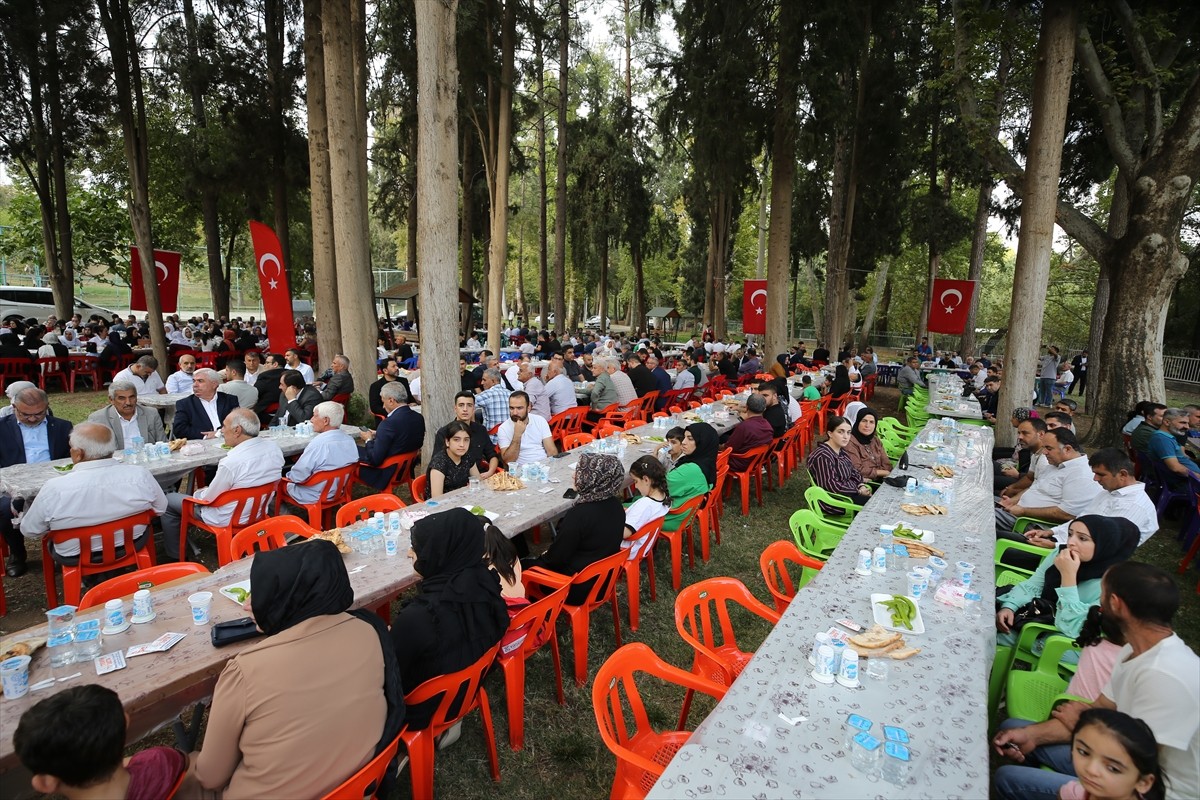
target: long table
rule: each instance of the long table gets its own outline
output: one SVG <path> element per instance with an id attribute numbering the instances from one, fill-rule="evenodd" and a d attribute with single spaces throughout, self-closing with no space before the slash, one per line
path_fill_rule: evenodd
<path id="1" fill-rule="evenodd" d="M 860 660 L 860 687 L 854 690 L 813 681 L 807 659 L 815 634 L 829 629 L 837 619 L 848 618 L 869 626 L 872 619 L 871 592 L 906 593 L 904 571 L 890 570 L 884 575 L 860 576 L 854 570 L 859 551 L 879 544 L 878 525 L 899 521 L 935 532 L 934 546 L 945 551 L 951 570 L 957 560 L 971 561 L 984 610 L 994 603 L 992 465 L 983 457 L 970 469 L 960 469 L 955 485 L 956 500 L 948 516 L 912 517 L 900 511 L 904 490 L 883 485 L 858 515 L 822 570 L 801 590 L 726 695 L 673 758 L 648 798 L 867 798 L 979 798 L 988 796 L 989 768 L 986 704 L 988 673 L 996 643 L 991 613 L 968 625 L 961 611 L 927 598 L 919 604 L 927 632 L 904 637 L 923 652 L 907 661 L 892 661 L 887 682 L 871 680 Z M 911 733 L 915 776 L 899 788 L 853 769 L 841 742 L 848 713 L 860 714 L 874 722 L 873 734 L 881 738 L 881 725 L 900 725 Z M 931 454 L 914 448 L 909 453 L 912 465 L 933 463 Z M 984 453 L 988 452 L 992 431 L 980 428 Z M 929 471 L 917 468 L 909 474 L 931 478 Z"/>
<path id="2" fill-rule="evenodd" d="M 928 383 L 929 399 L 925 409 L 931 416 L 978 420 L 983 419 L 980 403 L 973 394 L 966 397 L 962 397 L 963 380 L 954 375 L 944 374 L 938 375 L 930 375 Z"/>

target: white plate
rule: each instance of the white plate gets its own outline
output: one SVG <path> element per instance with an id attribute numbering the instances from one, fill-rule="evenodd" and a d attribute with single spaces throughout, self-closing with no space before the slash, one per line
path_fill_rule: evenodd
<path id="1" fill-rule="evenodd" d="M 896 543 L 903 544 L 910 541 L 914 541 L 925 544 L 933 544 L 935 541 L 935 533 L 929 530 L 912 528 L 909 524 L 904 524 L 904 527 L 911 529 L 913 532 L 922 534 L 921 539 L 908 539 L 904 537 L 895 537 L 894 540 Z M 896 525 L 901 523 L 893 523 Z"/>
<path id="2" fill-rule="evenodd" d="M 924 634 L 925 628 L 919 604 L 916 608 L 916 613 L 912 621 L 913 628 L 911 631 L 901 627 L 896 627 L 891 624 L 891 615 L 890 611 L 877 603 L 889 601 L 894 595 L 886 593 L 875 593 L 870 596 L 874 621 L 886 629 L 904 634 Z"/>
<path id="3" fill-rule="evenodd" d="M 499 513 L 484 510 L 483 516 L 485 516 L 489 521 L 494 522 L 499 518 Z M 476 506 L 472 504 L 465 504 L 461 507 L 473 513 L 473 509 Z"/>
<path id="4" fill-rule="evenodd" d="M 218 591 L 219 593 L 238 605 L 242 606 L 242 601 L 237 600 L 236 597 L 230 590 L 235 589 L 244 589 L 248 594 L 251 590 L 251 581 L 249 579 L 221 587 Z"/>
<path id="5" fill-rule="evenodd" d="M 923 443 L 919 443 L 913 446 L 916 449 L 925 452 L 936 452 L 938 448 L 936 445 L 932 445 Z"/>

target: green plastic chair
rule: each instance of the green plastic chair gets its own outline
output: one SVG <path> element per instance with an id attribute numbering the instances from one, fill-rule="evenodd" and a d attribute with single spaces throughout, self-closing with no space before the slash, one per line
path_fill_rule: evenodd
<path id="1" fill-rule="evenodd" d="M 1072 639 L 1058 634 L 1046 639 L 1035 668 L 1031 671 L 1015 670 L 1008 673 L 1006 689 L 1006 716 L 1040 722 L 1048 719 L 1056 698 L 1066 690 L 1069 680 L 1062 675 L 1061 662 L 1064 655 L 1069 652 L 1078 652 L 1079 648 Z"/>
<path id="2" fill-rule="evenodd" d="M 845 529 L 830 523 L 817 513 L 808 508 L 795 511 L 789 519 L 789 525 L 797 547 L 805 554 L 822 561 L 826 560 L 840 542 L 846 531 Z"/>
<path id="3" fill-rule="evenodd" d="M 901 423 L 893 417 L 881 417 L 877 423 L 877 428 L 881 435 L 885 434 L 895 435 L 904 442 L 911 442 L 919 431 Z"/>
<path id="4" fill-rule="evenodd" d="M 1037 623 L 1030 623 L 1021 628 L 1016 646 L 998 646 L 989 681 L 989 691 L 988 704 L 989 718 L 994 718 L 998 709 L 1008 677 L 1018 661 L 1031 667 L 1038 661 L 1038 655 L 1032 650 L 1041 634 L 1057 634 L 1058 630 L 1054 626 Z"/>
<path id="5" fill-rule="evenodd" d="M 812 485 L 805 490 L 804 498 L 808 508 L 825 522 L 844 530 L 849 527 L 854 517 L 861 509 L 847 498 L 841 495 L 831 493 L 816 485 Z M 841 516 L 827 516 L 821 507 L 820 503 L 844 511 Z"/>
<path id="6" fill-rule="evenodd" d="M 1035 570 L 1012 565 L 1004 562 L 1003 557 L 1008 550 L 1017 550 L 1038 556 L 1039 562 L 1053 551 L 1050 549 L 1037 547 L 1031 544 L 1007 539 L 998 539 L 995 546 L 994 561 L 995 566 L 1005 571 L 1019 574 L 1027 577 L 1032 576 Z"/>

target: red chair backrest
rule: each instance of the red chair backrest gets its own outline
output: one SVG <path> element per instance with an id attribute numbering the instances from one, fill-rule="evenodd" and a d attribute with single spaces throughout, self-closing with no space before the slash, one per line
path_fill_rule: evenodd
<path id="1" fill-rule="evenodd" d="M 570 585 L 577 586 L 593 581 L 587 596 L 578 606 L 590 612 L 609 600 L 616 587 L 618 574 L 628 557 L 626 550 L 621 550 L 616 553 L 596 561 L 584 568 L 573 577 Z"/>
<path id="2" fill-rule="evenodd" d="M 273 509 L 273 499 L 278 486 L 278 481 L 258 486 L 226 490 L 206 505 L 217 508 L 233 504 L 232 512 L 228 526 L 232 527 L 250 525 L 266 518 Z"/>
<path id="3" fill-rule="evenodd" d="M 487 650 L 475 663 L 460 671 L 432 678 L 419 685 L 405 695 L 405 703 L 411 707 L 439 698 L 428 727 L 438 729 L 451 725 L 466 715 L 473 708 L 484 676 L 495 660 L 499 647 L 499 642 Z M 451 718 L 450 711 L 457 705 L 457 713 Z"/>
<path id="4" fill-rule="evenodd" d="M 587 444 L 595 440 L 594 435 L 583 433 L 572 433 L 564 435 L 563 440 L 563 450 L 568 451 L 580 446 Z"/>
<path id="5" fill-rule="evenodd" d="M 526 658 L 542 646 L 550 636 L 554 636 L 556 622 L 570 588 L 569 584 L 561 587 L 525 607 L 512 617 L 505 638 L 512 639 L 507 645 L 503 643 L 497 657 L 500 661 L 518 658 Z M 520 638 L 514 638 L 512 634 L 517 634 Z"/>
<path id="6" fill-rule="evenodd" d="M 713 651 L 722 646 L 737 647 L 736 636 L 727 606 L 731 602 L 773 623 L 778 622 L 780 615 L 753 596 L 744 584 L 733 578 L 719 577 L 705 580 L 684 587 L 676 598 L 675 611 L 676 625 L 681 636 L 698 652 Z M 714 664 L 724 669 L 719 660 Z"/>
<path id="7" fill-rule="evenodd" d="M 233 560 L 238 560 L 253 553 L 276 549 L 287 545 L 286 534 L 300 534 L 307 539 L 318 532 L 301 519 L 291 515 L 281 515 L 244 528 L 233 536 L 230 548 Z"/>
<path id="8" fill-rule="evenodd" d="M 796 583 L 792 578 L 788 568 L 789 564 L 820 570 L 825 564 L 802 553 L 793 542 L 783 540 L 770 543 L 760 556 L 760 568 L 766 584 L 776 603 L 776 610 L 782 612 L 797 592 Z"/>
<path id="9" fill-rule="evenodd" d="M 418 503 L 424 501 L 428 482 L 428 475 L 421 475 L 413 478 L 410 483 L 410 489 L 414 502 Z"/>
<path id="10" fill-rule="evenodd" d="M 345 467 L 314 473 L 300 485 L 307 486 L 322 485 L 320 502 L 325 504 L 350 502 L 354 477 L 358 468 L 358 464 L 352 464 Z"/>
<path id="11" fill-rule="evenodd" d="M 209 570 L 203 565 L 193 562 L 179 562 L 154 566 L 109 579 L 99 584 L 85 593 L 79 604 L 79 611 L 102 605 L 109 600 L 116 599 L 131 595 L 139 590 L 152 588 L 183 577 L 196 574 L 209 574 Z"/>
<path id="12" fill-rule="evenodd" d="M 53 531 L 46 535 L 52 544 L 62 545 L 72 541 L 77 542 L 80 553 L 93 552 L 92 537 L 99 537 L 102 547 L 102 563 L 109 564 L 124 559 L 132 560 L 134 552 L 133 544 L 135 527 L 148 526 L 156 515 L 152 509 L 147 510 L 115 520 L 72 529 Z M 115 534 L 122 531 L 126 556 L 118 557 L 116 553 Z M 81 565 L 93 565 L 94 555 L 91 562 L 86 558 L 80 558 Z M 61 547 L 55 548 L 61 553 Z"/>
<path id="13" fill-rule="evenodd" d="M 395 757 L 401 740 L 399 734 L 388 746 L 347 780 L 324 796 L 323 800 L 374 800 L 389 766 Z"/>
<path id="14" fill-rule="evenodd" d="M 741 460 L 745 461 L 747 465 L 745 469 L 736 472 L 755 474 L 755 470 L 761 466 L 763 461 L 767 458 L 774 444 L 767 444 L 739 453 L 733 453 L 730 458 L 736 456 Z"/>
<path id="15" fill-rule="evenodd" d="M 336 527 L 346 527 L 357 521 L 368 519 L 376 512 L 387 513 L 405 508 L 405 503 L 393 494 L 387 493 L 381 493 L 360 498 L 344 505 L 338 510 L 336 517 Z"/>

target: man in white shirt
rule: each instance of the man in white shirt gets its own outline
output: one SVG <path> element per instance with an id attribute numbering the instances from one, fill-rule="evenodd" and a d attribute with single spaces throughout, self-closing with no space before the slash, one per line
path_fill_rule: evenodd
<path id="1" fill-rule="evenodd" d="M 244 358 L 245 367 L 246 367 L 244 380 L 249 386 L 254 386 L 261 369 L 262 361 L 262 357 L 260 353 L 256 351 L 246 351 Z"/>
<path id="2" fill-rule="evenodd" d="M 354 439 L 340 429 L 344 416 L 342 404 L 331 401 L 324 401 L 316 406 L 311 421 L 316 436 L 305 448 L 301 456 L 288 472 L 284 486 L 287 497 L 301 504 L 315 504 L 324 495 L 335 494 L 341 487 L 328 486 L 329 482 L 308 486 L 299 485 L 316 473 L 342 468 L 358 461 L 358 450 Z"/>
<path id="3" fill-rule="evenodd" d="M 532 341 L 526 339 L 519 347 L 521 354 L 527 356 L 531 356 L 535 352 L 536 348 Z"/>
<path id="4" fill-rule="evenodd" d="M 166 385 L 167 392 L 173 394 L 186 394 L 192 391 L 196 361 L 195 356 L 185 352 L 179 359 L 179 369 L 167 378 Z"/>
<path id="5" fill-rule="evenodd" d="M 122 382 L 132 384 L 136 389 L 137 395 L 166 394 L 167 390 L 161 378 L 157 373 L 158 363 L 155 357 L 147 355 L 141 357 L 128 367 L 120 371 L 114 375 L 113 382 Z"/>
<path id="6" fill-rule="evenodd" d="M 502 423 L 497 434 L 502 459 L 511 466 L 537 462 L 558 453 L 547 421 L 538 415 L 530 413 L 529 397 L 524 391 L 516 391 L 509 396 L 509 419 Z"/>
<path id="7" fill-rule="evenodd" d="M 306 384 L 312 384 L 314 380 L 314 374 L 312 368 L 301 360 L 298 349 L 292 348 L 285 351 L 285 360 L 288 368 L 300 372 L 304 379 Z"/>
<path id="8" fill-rule="evenodd" d="M 70 435 L 70 456 L 74 466 L 70 472 L 47 482 L 27 509 L 21 522 L 21 532 L 27 538 L 38 539 L 53 531 L 77 528 L 120 519 L 149 509 L 161 515 L 167 508 L 166 496 L 149 471 L 143 466 L 117 463 L 110 460 L 116 446 L 112 431 L 104 425 L 87 422 L 74 427 Z M 77 560 L 80 554 L 77 540 L 53 548 L 55 557 Z M 145 526 L 133 530 L 135 545 L 139 550 L 145 543 Z M 101 537 L 93 536 L 91 550 L 95 552 L 103 549 Z M 124 532 L 117 532 L 113 540 L 118 547 L 125 545 Z"/>
<path id="9" fill-rule="evenodd" d="M 535 376 L 528 362 L 522 362 L 519 367 L 518 378 L 522 385 L 522 390 L 530 397 L 531 412 L 536 415 L 548 420 L 552 415 L 550 408 L 549 398 L 542 380 Z"/>
<path id="10" fill-rule="evenodd" d="M 1129 560 L 1109 567 L 1102 579 L 1100 609 L 1104 619 L 1116 624 L 1125 642 L 1106 685 L 1091 707 L 1116 710 L 1142 721 L 1149 728 L 1158 747 L 1159 762 L 1165 775 L 1165 797 L 1169 800 L 1189 800 L 1200 796 L 1200 680 L 1200 659 L 1173 630 L 1172 625 L 1180 604 L 1179 589 L 1172 576 L 1156 566 Z M 1087 703 L 1072 701 L 1057 706 L 1048 720 L 1034 724 L 1014 719 L 1004 722 L 992 743 L 997 753 L 1020 764 L 1001 767 L 994 776 L 995 795 L 1006 800 L 1023 800 L 1034 797 L 1059 797 L 1059 790 L 1076 775 L 1069 743 Z"/>
<path id="11" fill-rule="evenodd" d="M 1000 498 L 1000 507 L 996 509 L 997 535 L 1012 538 L 1012 526 L 1018 517 L 1028 517 L 1055 522 L 1068 522 L 1084 512 L 1102 489 L 1094 480 L 1085 455 L 1080 451 L 1077 439 L 1066 427 L 1045 431 L 1041 437 L 1042 454 L 1052 469 L 1044 476 L 1040 467 L 1033 486 L 1016 496 Z"/>
<path id="12" fill-rule="evenodd" d="M 273 440 L 257 438 L 260 428 L 259 418 L 250 409 L 236 408 L 228 413 L 220 427 L 225 444 L 233 448 L 219 463 L 215 474 L 208 486 L 196 491 L 193 496 L 200 500 L 212 500 L 228 490 L 261 486 L 279 480 L 285 459 L 279 447 Z M 180 528 L 184 495 L 173 491 L 167 498 L 167 509 L 162 516 L 163 548 L 170 560 L 180 560 Z M 196 508 L 202 521 L 211 525 L 225 525 L 230 523 L 235 504 L 229 503 L 220 506 L 200 506 Z M 247 503 L 241 522 L 245 522 L 251 509 Z"/>
<path id="13" fill-rule="evenodd" d="M 116 450 L 122 450 L 136 437 L 140 437 L 145 444 L 166 441 L 166 433 L 159 413 L 147 407 L 138 405 L 136 388 L 131 382 L 113 381 L 108 388 L 110 404 L 90 414 L 87 422 L 105 425 L 114 435 L 114 446 Z"/>
<path id="14" fill-rule="evenodd" d="M 1125 518 L 1134 523 L 1140 531 L 1139 546 L 1144 544 L 1159 528 L 1156 507 L 1146 493 L 1145 486 L 1133 477 L 1134 467 L 1125 454 L 1117 448 L 1104 448 L 1091 455 L 1088 460 L 1095 480 L 1103 489 L 1080 514 Z M 1048 548 L 1067 543 L 1069 521 L 1048 529 L 1027 529 L 1024 536 L 1031 544 Z"/>
<path id="15" fill-rule="evenodd" d="M 522 363 L 528 365 L 529 359 L 529 355 L 522 355 L 518 361 L 512 363 L 504 372 L 504 376 L 505 380 L 512 391 L 524 391 L 524 385 L 520 378 L 521 368 Z"/>
<path id="16" fill-rule="evenodd" d="M 575 391 L 574 384 L 567 375 L 565 369 L 565 364 L 561 356 L 556 355 L 543 373 L 546 378 L 545 395 L 548 399 L 550 416 L 552 417 L 564 411 L 578 406 L 578 400 Z"/>

